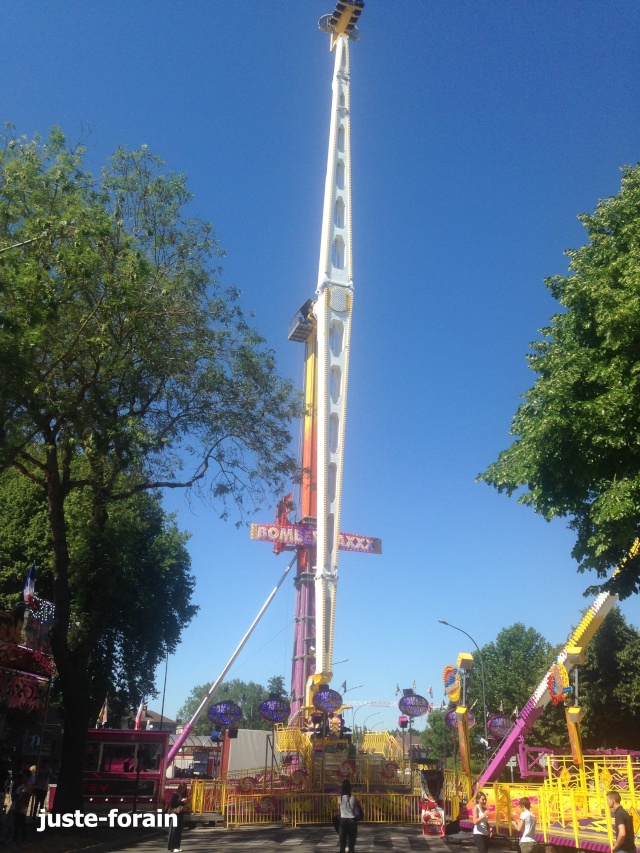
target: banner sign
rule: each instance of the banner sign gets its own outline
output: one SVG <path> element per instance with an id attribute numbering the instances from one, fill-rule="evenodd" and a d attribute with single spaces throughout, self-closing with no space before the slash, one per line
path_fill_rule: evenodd
<path id="1" fill-rule="evenodd" d="M 261 717 L 265 720 L 274 723 L 284 722 L 290 714 L 291 710 L 290 704 L 284 699 L 276 698 L 269 699 L 261 703 L 258 710 Z"/>
<path id="2" fill-rule="evenodd" d="M 493 715 L 488 719 L 487 724 L 488 731 L 498 740 L 503 740 L 510 733 L 514 726 L 514 721 L 508 717 L 503 715 Z"/>
<path id="3" fill-rule="evenodd" d="M 433 709 L 432 705 L 425 697 L 415 694 L 413 695 L 405 696 L 399 700 L 398 705 L 399 709 L 405 715 L 413 718 L 421 716 Z"/>
<path id="4" fill-rule="evenodd" d="M 458 719 L 456 715 L 456 708 L 452 708 L 448 711 L 447 711 L 444 717 L 445 724 L 453 731 L 458 731 Z M 475 716 L 470 712 L 468 712 L 468 726 L 470 730 L 475 724 Z"/>
<path id="5" fill-rule="evenodd" d="M 272 545 L 277 543 L 287 548 L 314 547 L 317 543 L 317 532 L 315 528 L 309 526 L 295 525 L 288 526 L 251 524 L 250 535 L 251 540 L 270 542 Z M 382 539 L 347 533 L 338 533 L 338 549 L 360 553 L 377 554 L 382 554 Z"/>
<path id="6" fill-rule="evenodd" d="M 0 711 L 5 712 L 21 712 L 27 714 L 44 714 L 46 703 L 48 684 L 46 680 L 25 672 L 18 672 L 1 668 L 0 673 Z"/>
<path id="7" fill-rule="evenodd" d="M 242 710 L 235 702 L 228 700 L 212 705 L 207 712 L 208 719 L 213 723 L 225 726 L 234 726 L 242 717 Z"/>
<path id="8" fill-rule="evenodd" d="M 322 711 L 333 712 L 339 709 L 343 705 L 342 695 L 336 691 L 329 688 L 323 688 L 315 693 L 312 700 L 314 707 Z"/>

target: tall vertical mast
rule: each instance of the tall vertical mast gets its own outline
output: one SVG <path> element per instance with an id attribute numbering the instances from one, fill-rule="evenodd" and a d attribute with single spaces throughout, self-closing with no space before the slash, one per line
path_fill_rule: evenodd
<path id="1" fill-rule="evenodd" d="M 331 48 L 335 55 L 327 172 L 326 176 L 316 302 L 307 299 L 290 325 L 289 340 L 305 342 L 305 406 L 300 493 L 301 523 L 316 528 L 316 542 L 312 545 L 306 541 L 297 545 L 296 607 L 292 687 L 292 711 L 295 718 L 303 706 L 310 706 L 319 687 L 331 681 L 339 529 L 350 328 L 353 291 L 351 237 L 351 198 L 349 64 L 348 40 L 358 38 L 356 23 L 364 6 L 363 0 L 338 0 L 334 12 L 320 19 L 319 27 L 331 35 Z M 377 544 L 372 553 L 380 553 L 380 543 L 376 539 Z"/>
<path id="2" fill-rule="evenodd" d="M 317 325 L 318 370 L 317 523 L 317 552 L 315 573 L 316 635 L 316 684 L 328 682 L 331 677 L 338 556 L 338 537 L 340 521 L 345 425 L 348 380 L 349 350 L 353 296 L 351 210 L 350 111 L 350 79 L 348 34 L 332 29 L 332 48 L 335 52 L 330 132 L 324 202 L 316 303 L 314 309 Z"/>

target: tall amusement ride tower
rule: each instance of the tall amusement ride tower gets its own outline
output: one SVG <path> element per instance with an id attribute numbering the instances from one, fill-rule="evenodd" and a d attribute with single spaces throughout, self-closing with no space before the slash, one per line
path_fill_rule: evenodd
<path id="1" fill-rule="evenodd" d="M 288 517 L 294 505 L 290 494 L 279 503 L 275 525 L 251 525 L 251 538 L 274 543 L 274 551 L 296 551 L 296 605 L 291 697 L 292 722 L 303 707 L 310 707 L 319 688 L 330 683 L 332 676 L 333 644 L 339 549 L 367 553 L 381 553 L 380 539 L 340 532 L 342 480 L 351 324 L 353 300 L 350 125 L 350 80 L 349 43 L 359 37 L 356 23 L 364 6 L 363 0 L 339 0 L 333 13 L 320 19 L 319 27 L 330 36 L 330 50 L 335 53 L 329 140 L 316 297 L 305 301 L 289 326 L 289 340 L 305 343 L 305 412 L 303 422 L 300 497 L 298 504 L 299 521 L 291 522 Z"/>
<path id="2" fill-rule="evenodd" d="M 339 549 L 372 554 L 381 554 L 381 541 L 375 538 L 340 532 L 342 479 L 353 289 L 352 256 L 349 42 L 359 37 L 356 24 L 364 6 L 363 0 L 338 0 L 334 12 L 321 18 L 319 27 L 330 36 L 330 49 L 335 55 L 329 140 L 316 297 L 305 301 L 290 325 L 288 338 L 305 345 L 305 411 L 303 423 L 300 494 L 297 522 L 288 518 L 294 507 L 291 494 L 279 501 L 275 525 L 251 524 L 251 539 L 273 543 L 275 552 L 292 551 L 296 554 L 220 675 L 202 699 L 197 710 L 167 755 L 169 764 L 203 712 L 291 568 L 296 564 L 296 601 L 290 723 L 295 723 L 302 708 L 312 706 L 315 694 L 332 679 L 333 643 Z"/>
<path id="3" fill-rule="evenodd" d="M 318 687 L 331 681 L 341 505 L 342 480 L 351 322 L 353 299 L 351 189 L 349 41 L 358 38 L 356 23 L 365 4 L 361 0 L 339 2 L 333 14 L 324 16 L 318 26 L 330 35 L 330 49 L 335 54 L 329 139 L 316 298 L 305 303 L 290 328 L 289 338 L 305 343 L 305 414 L 303 426 L 302 477 L 299 510 L 302 524 L 316 528 L 315 546 L 299 546 L 296 579 L 296 621 L 292 678 L 292 711 L 294 716 L 303 704 L 309 706 Z"/>

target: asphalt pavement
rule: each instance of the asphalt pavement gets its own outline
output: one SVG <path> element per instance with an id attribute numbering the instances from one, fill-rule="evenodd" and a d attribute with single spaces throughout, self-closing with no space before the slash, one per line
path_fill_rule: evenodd
<path id="1" fill-rule="evenodd" d="M 184 830 L 181 850 L 185 853 L 239 853 L 244 850 L 266 853 L 338 853 L 338 837 L 332 825 L 314 825 L 295 828 L 278 826 L 229 828 L 202 826 Z M 0 847 L 0 851 L 16 851 L 23 849 L 31 853 L 71 853 L 78 850 L 87 853 L 164 853 L 167 849 L 167 834 L 159 831 L 110 829 L 106 827 L 77 830 L 62 830 L 48 829 L 38 834 L 32 824 L 26 845 L 12 844 Z M 462 853 L 475 850 L 471 837 L 464 836 L 461 844 L 458 839 L 425 838 L 419 825 L 373 824 L 364 823 L 359 825 L 356 853 L 408 853 L 415 850 L 424 853 Z M 510 853 L 511 848 L 507 840 L 493 839 L 490 853 Z"/>

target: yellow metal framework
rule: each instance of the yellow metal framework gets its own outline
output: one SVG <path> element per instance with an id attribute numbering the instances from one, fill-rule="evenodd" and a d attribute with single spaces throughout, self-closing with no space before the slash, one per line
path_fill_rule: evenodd
<path id="1" fill-rule="evenodd" d="M 409 777 L 398 758 L 396 740 L 383 732 L 368 733 L 363 746 L 367 750 L 350 759 L 345 752 L 324 752 L 314 748 L 308 737 L 294 729 L 280 729 L 279 745 L 307 756 L 306 766 L 284 767 L 272 776 L 262 770 L 237 771 L 224 780 L 192 782 L 190 794 L 192 812 L 197 815 L 219 814 L 229 826 L 282 823 L 293 826 L 329 823 L 338 810 L 336 794 L 315 793 L 313 784 L 321 763 L 323 780 L 337 787 L 345 764 L 351 766 L 350 778 L 363 807 L 365 821 L 379 823 L 420 823 L 419 768 Z M 485 788 L 498 833 L 513 836 L 512 819 L 520 814 L 520 798 L 527 796 L 536 815 L 538 840 L 547 844 L 561 843 L 580 849 L 590 846 L 614 843 L 612 818 L 606 800 L 607 792 L 617 791 L 633 820 L 636 838 L 640 829 L 640 758 L 628 754 L 586 755 L 581 763 L 575 763 L 571 755 L 547 756 L 547 778 L 540 784 L 498 782 Z M 448 770 L 444 772 L 443 794 L 447 821 L 467 818 L 466 780 L 461 773 Z M 398 769 L 389 776 L 390 766 Z"/>
<path id="2" fill-rule="evenodd" d="M 376 753 L 381 755 L 389 761 L 396 761 L 403 770 L 404 758 L 402 749 L 395 738 L 385 731 L 375 732 L 369 731 L 365 733 L 363 743 L 363 751 L 366 753 Z"/>
<path id="3" fill-rule="evenodd" d="M 531 809 L 537 817 L 538 840 L 548 844 L 562 842 L 583 850 L 586 846 L 605 843 L 612 848 L 614 844 L 612 816 L 606 801 L 606 793 L 616 791 L 621 795 L 622 804 L 629 812 L 633 820 L 636 839 L 640 830 L 640 760 L 628 754 L 586 756 L 580 766 L 574 763 L 572 756 L 548 756 L 548 776 L 541 785 L 522 782 L 513 784 L 497 783 L 490 789 L 485 790 L 494 809 L 496 830 L 505 835 L 513 835 L 512 818 L 520 814 L 519 800 L 526 795 L 531 801 Z"/>

